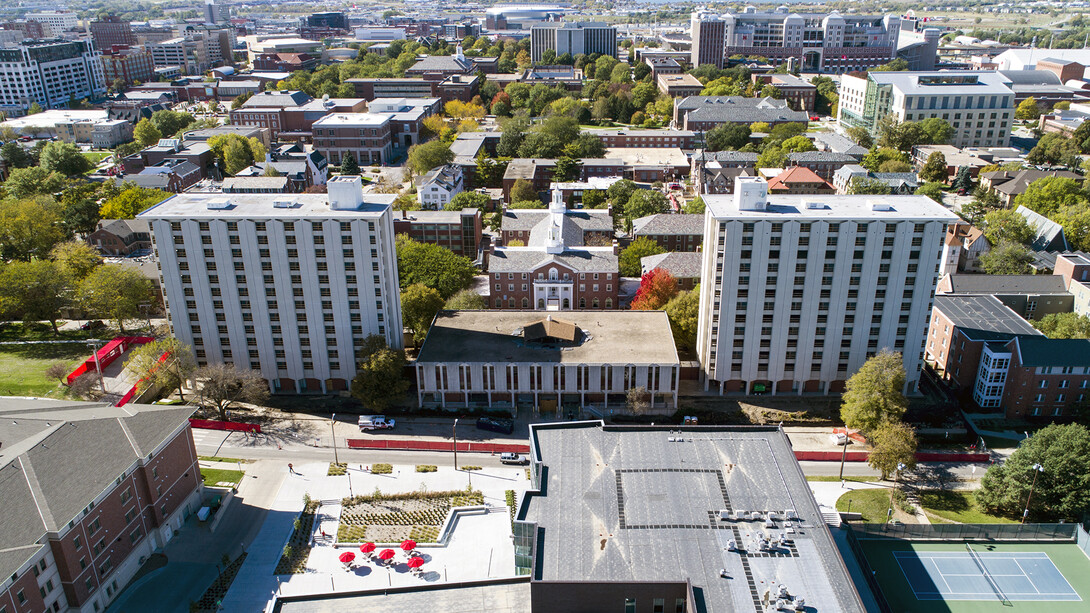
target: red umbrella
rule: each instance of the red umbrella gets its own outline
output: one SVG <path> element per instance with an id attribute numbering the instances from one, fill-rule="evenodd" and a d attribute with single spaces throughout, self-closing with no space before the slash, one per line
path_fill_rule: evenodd
<path id="1" fill-rule="evenodd" d="M 387 560 L 391 559 L 395 556 L 395 552 L 391 549 L 383 549 L 377 556 L 382 560 Z"/>
<path id="2" fill-rule="evenodd" d="M 417 544 L 414 540 L 410 539 L 405 539 L 400 545 L 401 549 L 407 552 L 412 550 L 416 548 Z"/>
<path id="3" fill-rule="evenodd" d="M 424 563 L 423 558 L 419 557 L 411 557 L 407 562 L 407 566 L 410 568 L 417 568 L 421 567 Z"/>
<path id="4" fill-rule="evenodd" d="M 371 553 L 376 549 L 376 545 L 372 542 L 366 542 L 360 546 L 360 551 L 363 553 Z"/>
<path id="5" fill-rule="evenodd" d="M 348 551 L 344 551 L 339 557 L 340 562 L 347 564 L 351 562 L 355 559 L 355 553 Z"/>

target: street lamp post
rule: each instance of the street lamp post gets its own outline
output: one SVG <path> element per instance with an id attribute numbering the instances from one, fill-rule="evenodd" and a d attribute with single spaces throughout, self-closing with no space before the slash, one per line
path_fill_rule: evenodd
<path id="1" fill-rule="evenodd" d="M 140 310 L 144 313 L 147 321 L 148 327 L 148 334 L 149 336 L 153 335 L 152 324 L 151 325 L 150 315 L 151 303 L 144 303 L 139 305 Z"/>
<path id="2" fill-rule="evenodd" d="M 846 456 L 847 447 L 849 443 L 850 439 L 848 436 L 848 430 L 845 426 L 845 441 L 843 446 L 842 455 L 842 459 L 840 467 L 839 479 L 843 482 L 844 476 L 844 471 Z"/>
<path id="3" fill-rule="evenodd" d="M 1024 525 L 1028 516 L 1030 502 L 1031 500 L 1037 478 L 1040 473 L 1044 472 L 1043 465 L 1036 463 L 1031 466 L 1034 472 L 1031 484 L 1031 488 L 1029 493 L 1021 522 L 1022 525 Z"/>
<path id="4" fill-rule="evenodd" d="M 330 423 L 331 427 L 331 433 L 333 444 L 334 451 L 335 455 L 335 463 L 339 465 L 339 460 L 334 425 L 335 427 L 336 414 L 333 412 Z"/>
<path id="5" fill-rule="evenodd" d="M 97 342 L 91 342 L 87 344 L 92 348 L 92 355 L 94 359 L 97 373 L 99 377 L 100 384 L 103 395 L 107 394 L 102 373 L 101 365 L 99 360 Z"/>
<path id="6" fill-rule="evenodd" d="M 456 428 L 458 423 L 458 419 L 456 418 L 453 423 L 452 432 L 453 436 L 454 464 L 454 469 L 457 470 L 458 469 L 457 454 L 457 445 Z"/>
<path id="7" fill-rule="evenodd" d="M 892 519 L 894 493 L 897 487 L 897 480 L 900 471 L 902 471 L 905 467 L 905 463 L 899 463 L 895 472 L 893 486 L 890 497 L 889 504 L 887 511 L 887 523 Z"/>

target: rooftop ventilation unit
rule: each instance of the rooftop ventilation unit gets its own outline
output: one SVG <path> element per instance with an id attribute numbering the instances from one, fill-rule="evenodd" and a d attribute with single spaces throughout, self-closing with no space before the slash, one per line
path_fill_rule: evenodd
<path id="1" fill-rule="evenodd" d="M 827 205 L 821 202 L 816 202 L 812 201 L 810 202 L 806 202 L 805 205 L 806 209 L 811 210 L 819 210 L 828 209 Z"/>
<path id="2" fill-rule="evenodd" d="M 293 208 L 297 205 L 296 201 L 292 200 L 274 200 L 273 207 L 279 209 L 288 209 Z"/>
<path id="3" fill-rule="evenodd" d="M 871 202 L 871 210 L 877 212 L 889 212 L 895 210 L 891 204 L 878 202 Z"/>
<path id="4" fill-rule="evenodd" d="M 230 209 L 232 205 L 229 199 L 223 198 L 214 198 L 208 200 L 207 205 L 207 209 L 212 210 L 223 210 Z"/>

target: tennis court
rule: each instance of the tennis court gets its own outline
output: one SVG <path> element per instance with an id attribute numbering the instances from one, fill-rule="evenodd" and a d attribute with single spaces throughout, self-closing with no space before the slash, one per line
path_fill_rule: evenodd
<path id="1" fill-rule="evenodd" d="M 1007 552 L 966 550 L 964 551 L 897 551 L 893 554 L 918 600 L 983 600 L 1016 601 L 1082 601 L 1079 596 L 1045 552 Z"/>

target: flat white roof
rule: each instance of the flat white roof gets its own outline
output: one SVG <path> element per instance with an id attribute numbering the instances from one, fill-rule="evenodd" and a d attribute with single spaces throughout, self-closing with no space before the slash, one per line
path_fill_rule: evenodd
<path id="1" fill-rule="evenodd" d="M 107 111 L 102 109 L 88 110 L 61 110 L 55 109 L 4 121 L 0 125 L 10 127 L 16 130 L 28 127 L 54 127 L 58 122 L 87 120 L 94 121 L 103 121 L 107 119 Z"/>
<path id="2" fill-rule="evenodd" d="M 378 217 L 396 200 L 396 194 L 363 194 L 364 202 L 357 210 L 333 210 L 329 208 L 328 194 L 242 194 L 180 193 L 141 213 L 140 218 L 150 220 L 160 219 L 181 220 L 198 218 L 207 219 L 239 218 L 264 219 L 293 218 L 345 218 Z M 276 204 L 292 202 L 293 206 L 287 207 Z"/>
<path id="3" fill-rule="evenodd" d="M 890 220 L 957 221 L 959 217 L 926 196 L 908 195 L 771 195 L 767 197 L 768 204 L 765 210 L 739 210 L 735 204 L 734 195 L 707 195 L 703 197 L 707 211 L 715 218 L 721 220 L 743 219 L 750 221 L 812 220 L 817 221 L 851 220 L 872 221 Z M 875 204 L 881 208 L 889 207 L 889 210 L 875 210 Z"/>
<path id="4" fill-rule="evenodd" d="M 688 158 L 680 148 L 663 148 L 620 147 L 616 148 L 607 148 L 604 158 L 609 159 L 619 159 L 627 165 L 636 166 L 685 166 L 689 164 Z"/>
<path id="5" fill-rule="evenodd" d="M 386 114 L 368 113 L 332 113 L 322 117 L 314 122 L 313 127 L 347 126 L 375 127 L 387 124 L 390 120 L 390 115 Z"/>

